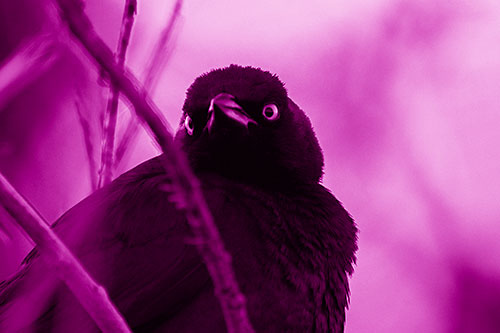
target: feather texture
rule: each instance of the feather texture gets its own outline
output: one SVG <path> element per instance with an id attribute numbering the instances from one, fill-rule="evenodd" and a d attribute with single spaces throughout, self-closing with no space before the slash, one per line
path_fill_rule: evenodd
<path id="1" fill-rule="evenodd" d="M 282 332 L 342 332 L 349 296 L 348 275 L 353 273 L 357 231 L 353 220 L 335 197 L 319 183 L 323 165 L 322 153 L 307 116 L 289 99 L 281 82 L 272 74 L 257 69 L 233 65 L 204 75 L 189 88 L 181 124 L 188 115 L 197 127 L 191 136 L 182 125 L 176 137 L 188 155 L 227 250 L 231 254 L 237 280 L 246 298 L 250 320 L 257 331 Z M 134 331 L 185 332 L 220 332 L 226 330 L 224 320 L 209 274 L 196 248 L 185 217 L 176 208 L 163 188 L 170 183 L 161 161 L 167 156 L 161 155 L 132 169 L 79 203 L 60 218 L 53 226 L 54 230 L 76 255 L 95 280 L 106 288 L 111 298 Z M 19 273 L 0 285 L 0 331 L 30 330 L 37 331 L 67 332 L 76 329 L 91 332 L 98 329 L 73 296 L 44 266 L 35 248 L 26 259 Z M 209 102 L 219 93 L 232 94 L 234 100 L 257 125 L 246 129 L 217 114 L 218 132 L 209 134 L 203 128 L 207 126 Z M 281 112 L 277 122 L 266 122 L 261 113 L 262 105 L 275 102 Z"/>

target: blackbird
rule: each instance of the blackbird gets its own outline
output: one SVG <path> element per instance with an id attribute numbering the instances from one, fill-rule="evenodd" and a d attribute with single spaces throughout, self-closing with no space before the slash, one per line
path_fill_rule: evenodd
<path id="1" fill-rule="evenodd" d="M 348 275 L 352 274 L 357 246 L 357 229 L 351 217 L 329 190 L 320 184 L 323 171 L 323 154 L 308 117 L 288 96 L 284 86 L 277 76 L 257 68 L 232 65 L 200 75 L 188 89 L 180 124 L 175 140 L 183 149 L 195 174 L 199 178 L 203 192 L 227 250 L 231 256 L 236 278 L 246 299 L 249 317 L 255 331 L 278 332 L 343 332 L 349 298 Z M 95 280 L 106 288 L 110 297 L 134 332 L 226 332 L 225 322 L 210 276 L 195 246 L 185 216 L 170 200 L 169 194 L 163 189 L 170 181 L 161 161 L 169 156 L 160 155 L 145 162 L 120 176 L 110 184 L 95 192 L 67 212 L 53 225 L 53 229 L 79 259 Z M 97 327 L 65 285 L 57 279 L 40 258 L 42 254 L 35 248 L 25 259 L 19 272 L 0 285 L 0 331 L 79 332 L 99 331 Z"/>

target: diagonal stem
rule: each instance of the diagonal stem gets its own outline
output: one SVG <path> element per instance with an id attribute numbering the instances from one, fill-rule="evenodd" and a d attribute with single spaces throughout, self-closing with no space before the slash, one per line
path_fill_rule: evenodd
<path id="1" fill-rule="evenodd" d="M 201 191 L 199 182 L 195 177 L 188 164 L 186 157 L 174 142 L 172 135 L 168 130 L 166 122 L 160 117 L 158 109 L 150 99 L 146 91 L 140 87 L 137 79 L 129 72 L 118 67 L 111 51 L 95 32 L 88 18 L 84 13 L 82 2 L 78 0 L 57 0 L 62 16 L 67 22 L 70 30 L 95 61 L 109 74 L 112 83 L 120 90 L 133 106 L 137 115 L 143 122 L 163 152 L 168 158 L 164 159 L 164 166 L 168 175 L 172 176 L 172 185 L 175 194 L 182 199 L 188 222 L 195 237 L 201 241 L 197 244 L 198 250 L 205 262 L 213 280 L 215 291 L 221 305 L 226 321 L 228 332 L 253 332 L 246 310 L 246 301 L 238 286 L 231 264 L 231 258 L 224 248 L 223 243 Z"/>
<path id="2" fill-rule="evenodd" d="M 166 64 L 166 57 L 170 54 L 167 49 L 168 42 L 171 40 L 171 36 L 182 7 L 182 0 L 177 0 L 174 6 L 174 8 L 166 26 L 162 31 L 148 65 L 143 83 L 145 89 L 151 94 L 153 94 L 158 80 L 157 79 L 159 75 L 163 70 Z M 124 134 L 116 150 L 114 164 L 114 168 L 117 168 L 124 157 L 131 144 L 137 136 L 139 128 L 137 120 L 135 117 L 131 117 L 128 123 Z"/>
<path id="3" fill-rule="evenodd" d="M 0 202 L 16 221 L 27 233 L 38 246 L 46 258 L 51 258 L 45 261 L 54 268 L 57 275 L 67 285 L 102 331 L 107 332 L 131 332 L 122 316 L 111 302 L 104 288 L 94 281 L 71 252 L 51 229 L 48 222 L 43 219 L 39 214 L 15 189 L 1 173 L 0 176 Z"/>
<path id="4" fill-rule="evenodd" d="M 115 85 L 111 83 L 110 91 L 105 118 L 105 130 L 104 128 L 105 137 L 103 145 L 101 160 L 101 168 L 99 172 L 98 188 L 99 188 L 111 182 L 113 170 L 113 156 L 115 133 L 117 119 L 117 115 L 119 92 Z M 122 21 L 122 25 L 117 50 L 117 66 L 122 69 L 124 68 L 126 51 L 129 43 L 135 15 L 137 11 L 137 0 L 126 0 Z"/>
<path id="5" fill-rule="evenodd" d="M 0 113 L 9 101 L 27 86 L 51 68 L 51 67 L 61 55 L 57 41 L 50 34 L 41 34 L 26 42 L 22 43 L 20 47 L 15 52 L 11 57 L 0 65 Z"/>

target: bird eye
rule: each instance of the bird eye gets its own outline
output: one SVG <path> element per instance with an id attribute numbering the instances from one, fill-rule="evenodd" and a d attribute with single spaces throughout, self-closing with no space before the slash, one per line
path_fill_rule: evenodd
<path id="1" fill-rule="evenodd" d="M 194 125 L 193 121 L 189 115 L 186 115 L 186 117 L 184 123 L 187 133 L 191 136 L 193 135 L 194 129 Z"/>
<path id="2" fill-rule="evenodd" d="M 263 107 L 262 113 L 265 118 L 270 121 L 273 121 L 279 118 L 279 112 L 278 107 L 274 104 L 268 104 Z"/>

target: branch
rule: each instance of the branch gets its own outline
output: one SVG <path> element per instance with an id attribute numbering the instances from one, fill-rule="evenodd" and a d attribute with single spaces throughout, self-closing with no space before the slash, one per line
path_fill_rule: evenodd
<path id="1" fill-rule="evenodd" d="M 39 247 L 41 251 L 45 256 L 47 264 L 52 265 L 60 279 L 67 285 L 102 331 L 107 332 L 131 332 L 124 320 L 111 302 L 104 288 L 99 285 L 89 276 L 80 263 L 54 232 L 50 229 L 49 225 L 38 213 L 13 187 L 0 172 L 0 201 L 10 214 Z"/>
<path id="2" fill-rule="evenodd" d="M 85 117 L 82 108 L 84 108 L 83 104 L 77 99 L 75 102 L 75 106 L 77 113 L 81 129 L 82 129 L 83 137 L 85 144 L 89 166 L 90 185 L 91 185 L 92 192 L 96 190 L 98 182 L 96 175 L 97 164 L 94 155 L 94 147 L 93 143 L 91 139 L 93 137 L 91 133 L 91 126 L 89 122 Z M 82 102 L 84 97 L 78 96 Z M 80 95 L 79 90 L 77 95 Z"/>
<path id="3" fill-rule="evenodd" d="M 107 111 L 105 115 L 105 139 L 103 145 L 101 160 L 101 167 L 99 174 L 98 188 L 99 188 L 111 182 L 113 169 L 113 154 L 115 133 L 117 117 L 118 102 L 119 92 L 115 85 L 111 83 L 110 94 L 107 106 Z M 122 25 L 117 50 L 117 65 L 121 70 L 124 67 L 126 51 L 128 46 L 134 21 L 134 16 L 137 10 L 137 0 L 126 0 L 122 21 Z"/>
<path id="4" fill-rule="evenodd" d="M 9 101 L 13 97 L 25 87 L 38 78 L 52 66 L 60 54 L 55 41 L 50 35 L 42 34 L 24 43 L 17 49 L 12 57 L 0 66 L 0 112 Z"/>
<path id="5" fill-rule="evenodd" d="M 2 208 L 0 208 L 0 245 L 4 244 L 8 243 L 7 242 L 12 240 L 13 236 L 6 224 L 5 219 L 9 219 L 10 221 L 10 217 L 6 217 L 4 212 Z"/>
<path id="6" fill-rule="evenodd" d="M 182 7 L 182 0 L 177 0 L 169 20 L 162 32 L 155 46 L 155 49 L 149 62 L 143 82 L 144 88 L 146 90 L 152 95 L 156 87 L 158 75 L 163 71 L 166 64 L 167 57 L 170 53 L 167 50 L 167 46 L 173 32 L 173 29 L 178 18 Z M 138 123 L 136 117 L 131 117 L 128 123 L 124 134 L 116 150 L 114 168 L 118 167 L 131 143 L 136 137 L 138 133 Z"/>
<path id="7" fill-rule="evenodd" d="M 61 15 L 65 18 L 71 31 L 96 62 L 109 74 L 111 81 L 126 97 L 133 106 L 138 117 L 144 122 L 157 143 L 168 158 L 164 159 L 164 166 L 168 175 L 172 176 L 172 186 L 175 196 L 181 199 L 181 207 L 185 210 L 188 222 L 195 237 L 200 240 L 196 244 L 199 251 L 205 262 L 214 283 L 215 293 L 219 300 L 226 320 L 227 327 L 229 332 L 253 332 L 246 310 L 245 298 L 240 291 L 231 266 L 231 257 L 225 250 L 220 236 L 201 191 L 200 185 L 189 167 L 186 157 L 174 142 L 172 135 L 168 132 L 165 121 L 159 116 L 159 111 L 130 72 L 122 70 L 115 62 L 111 51 L 95 32 L 88 18 L 83 12 L 82 3 L 77 0 L 57 0 L 61 11 Z"/>
<path id="8" fill-rule="evenodd" d="M 144 86 L 146 90 L 151 91 L 150 88 L 155 88 L 159 74 L 163 69 L 165 64 L 166 58 L 168 54 L 166 46 L 171 38 L 175 24 L 179 16 L 182 6 L 182 0 L 177 0 L 175 4 L 169 20 L 166 26 L 162 31 L 159 39 L 155 46 L 155 50 L 149 62 L 149 64 L 144 80 Z"/>

